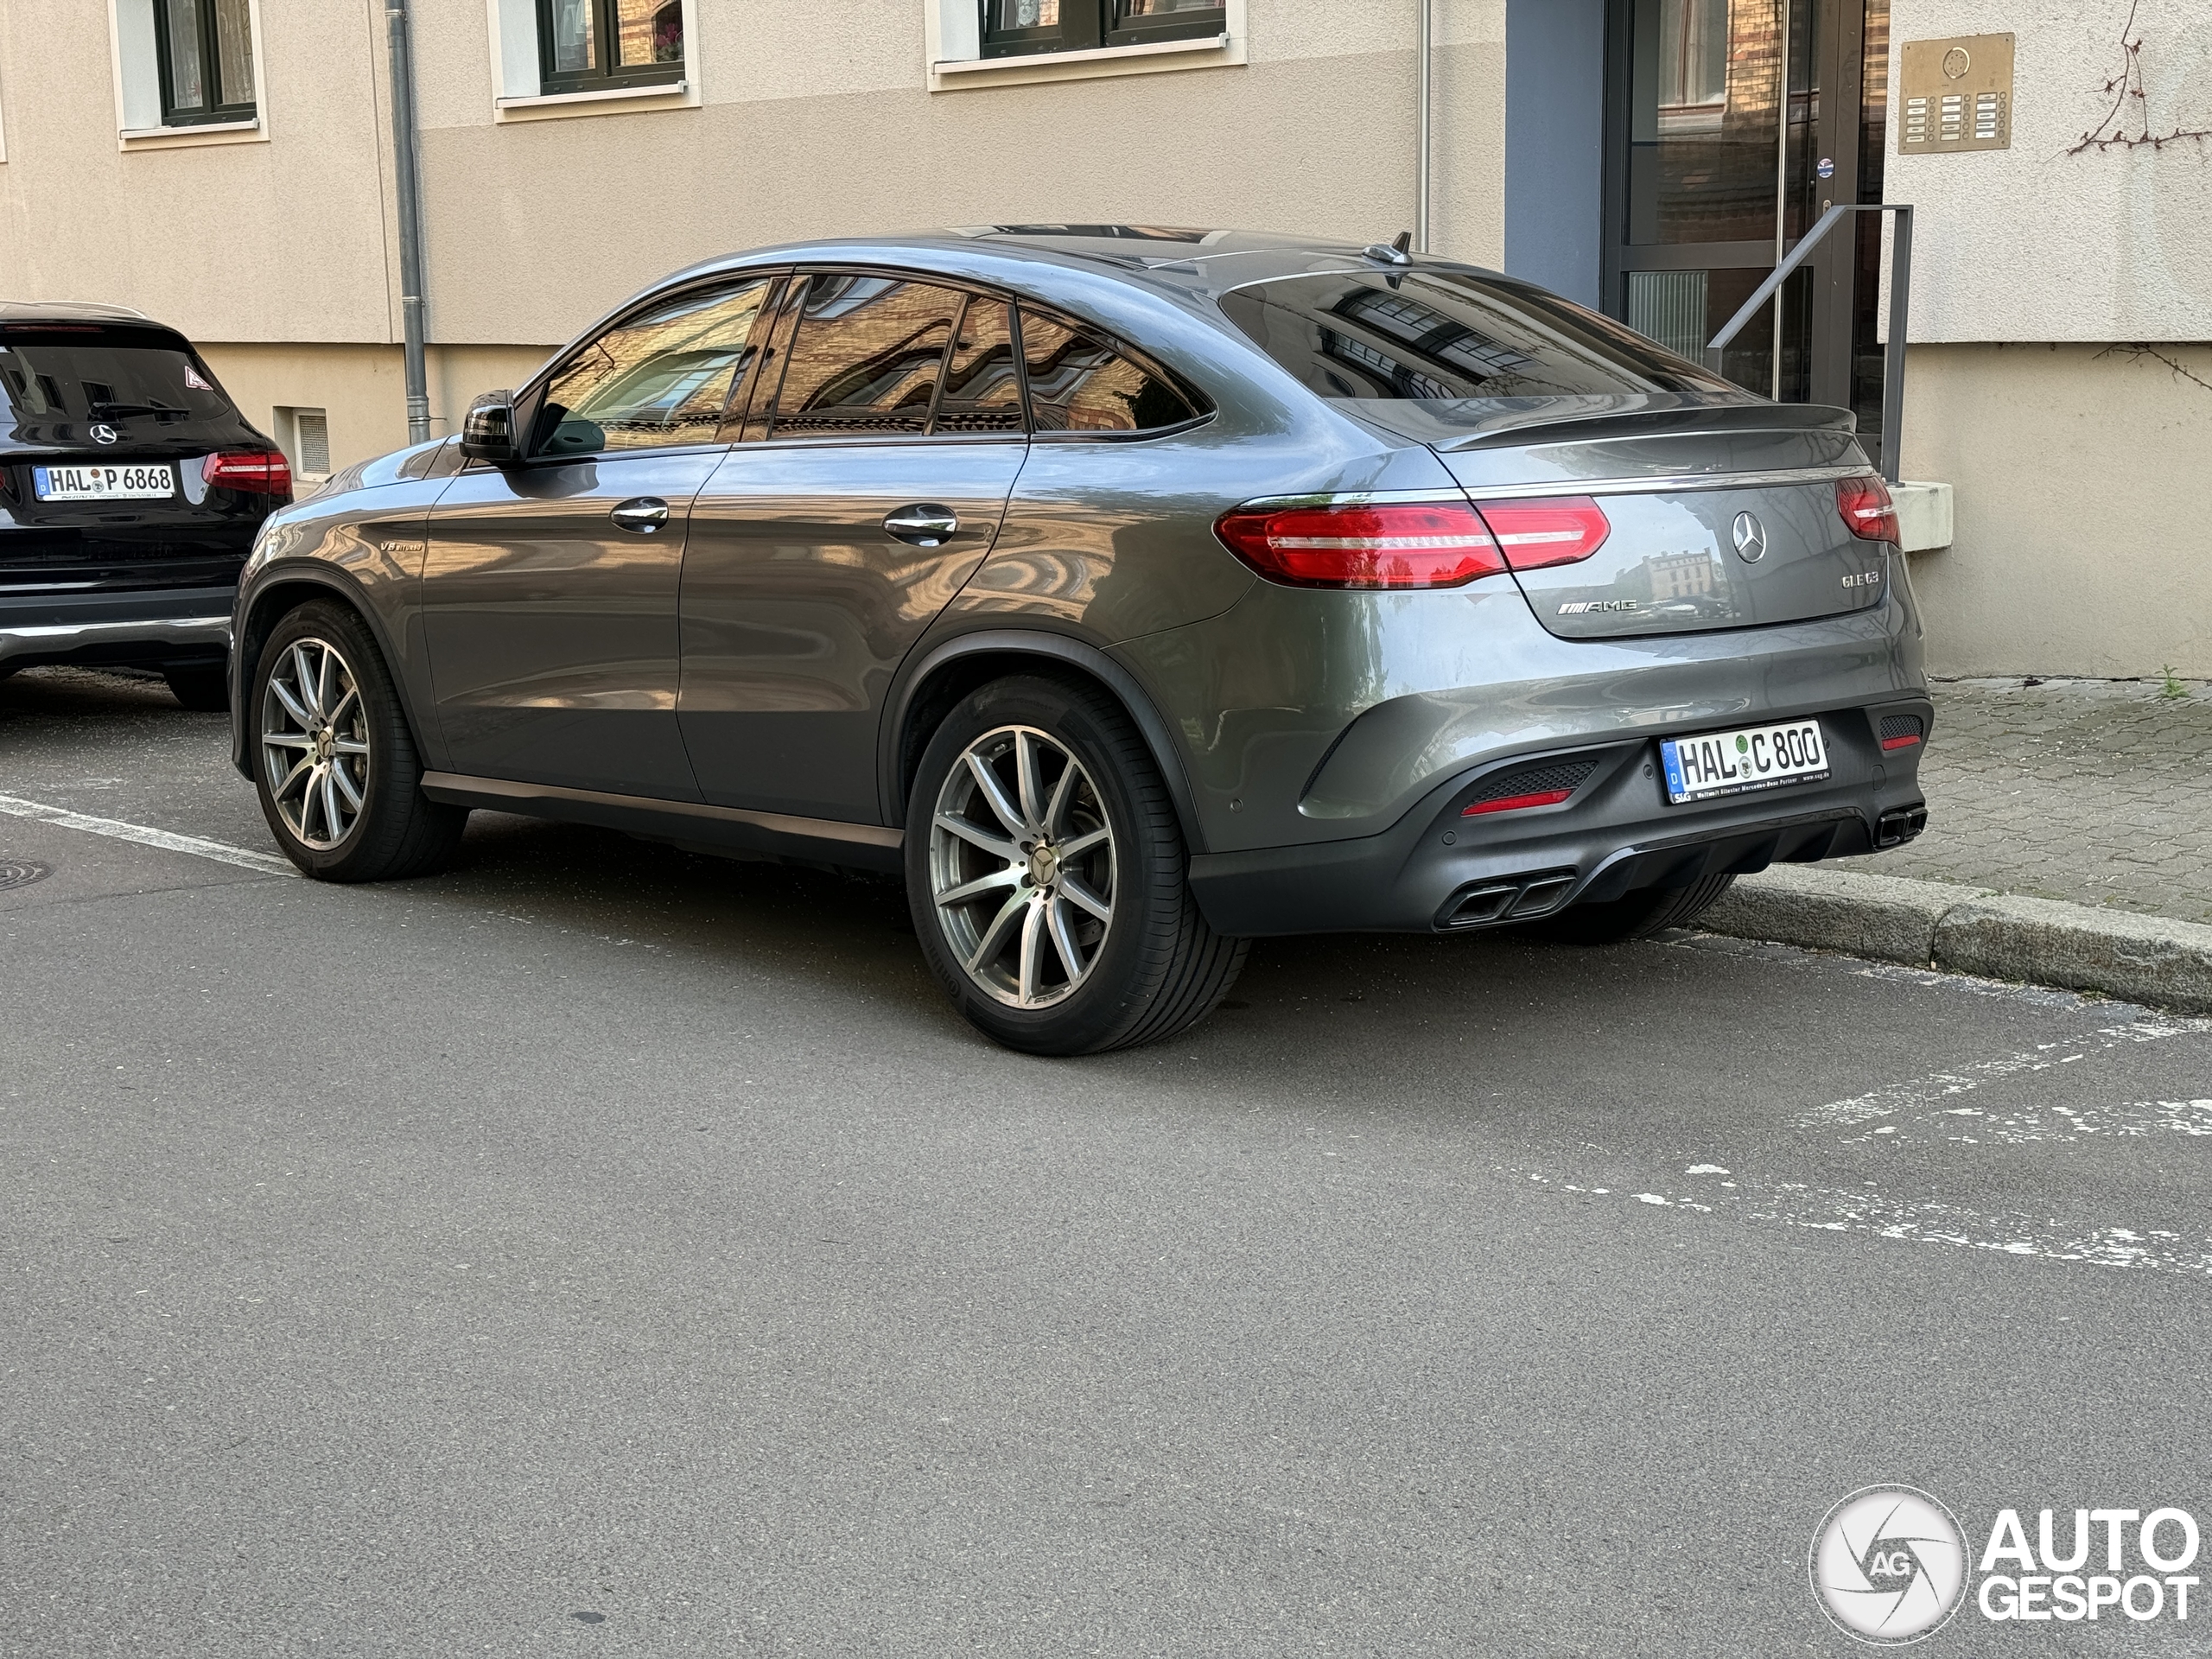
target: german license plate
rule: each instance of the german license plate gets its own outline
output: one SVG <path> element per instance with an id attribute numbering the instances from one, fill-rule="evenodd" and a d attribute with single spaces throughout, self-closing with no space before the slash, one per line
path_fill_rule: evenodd
<path id="1" fill-rule="evenodd" d="M 98 464 L 37 467 L 32 468 L 35 495 L 42 501 L 162 499 L 176 494 L 176 474 L 171 464 Z"/>
<path id="2" fill-rule="evenodd" d="M 1662 741 L 1660 747 L 1669 802 L 1680 804 L 1825 778 L 1830 772 L 1822 731 L 1817 720 L 1806 720 Z"/>

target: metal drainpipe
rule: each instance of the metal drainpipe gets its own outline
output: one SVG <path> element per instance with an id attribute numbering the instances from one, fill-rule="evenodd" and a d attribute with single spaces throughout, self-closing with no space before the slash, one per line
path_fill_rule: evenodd
<path id="1" fill-rule="evenodd" d="M 1416 195 L 1414 247 L 1418 252 L 1429 251 L 1431 172 L 1433 0 L 1419 0 L 1419 35 L 1417 48 L 1417 130 Z"/>
<path id="2" fill-rule="evenodd" d="M 423 442 L 431 436 L 425 346 L 425 308 L 416 119 L 407 0 L 386 0 L 397 224 L 400 255 L 407 418 L 410 443 Z"/>
<path id="3" fill-rule="evenodd" d="M 1775 263 L 1779 267 L 1788 251 L 1786 228 L 1789 141 L 1792 0 L 1778 0 L 1780 51 L 1776 205 Z M 1778 289 L 1774 296 L 1770 359 L 1770 396 L 1776 403 L 1781 400 L 1783 370 L 1784 292 Z"/>

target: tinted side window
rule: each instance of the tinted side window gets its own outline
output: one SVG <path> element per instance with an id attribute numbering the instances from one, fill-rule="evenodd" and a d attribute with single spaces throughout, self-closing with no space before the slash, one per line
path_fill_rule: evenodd
<path id="1" fill-rule="evenodd" d="M 1198 412 L 1181 392 L 1159 375 L 1112 349 L 1091 334 L 1060 318 L 1024 307 L 1021 313 L 1021 334 L 1033 421 L 1038 432 L 1140 432 L 1171 427 L 1194 418 Z"/>
<path id="2" fill-rule="evenodd" d="M 545 455 L 579 454 L 715 442 L 728 394 L 749 358 L 755 323 L 772 284 L 763 278 L 734 287 L 722 286 L 674 297 L 607 330 L 556 373 L 535 426 L 532 453 Z"/>
<path id="3" fill-rule="evenodd" d="M 1231 291 L 1221 299 L 1222 308 L 1236 327 L 1316 393 L 1326 397 L 1428 401 L 1529 397 L 1732 391 L 1732 386 L 1623 325 L 1533 286 L 1466 271 L 1351 272 L 1285 278 Z"/>
<path id="4" fill-rule="evenodd" d="M 933 429 L 936 433 L 992 432 L 1020 433 L 1025 429 L 1018 368 L 1015 360 L 1011 307 L 1005 302 L 977 295 L 969 296 L 946 373 Z"/>
<path id="5" fill-rule="evenodd" d="M 769 435 L 772 439 L 823 435 L 919 435 L 926 432 L 942 367 L 965 296 L 956 291 L 886 276 L 820 274 L 810 277 Z"/>

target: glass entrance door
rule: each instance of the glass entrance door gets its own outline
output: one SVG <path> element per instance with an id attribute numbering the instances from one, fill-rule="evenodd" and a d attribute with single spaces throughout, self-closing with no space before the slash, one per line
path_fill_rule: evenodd
<path id="1" fill-rule="evenodd" d="M 1832 203 L 1881 200 L 1889 0 L 1610 0 L 1606 308 L 1670 348 L 1701 361 L 1704 346 Z M 1858 410 L 1870 442 L 1878 437 L 1880 354 L 1873 333 L 1879 233 L 1870 214 L 1833 236 L 1728 348 L 1723 372 L 1740 384 L 1783 400 L 1833 403 Z"/>

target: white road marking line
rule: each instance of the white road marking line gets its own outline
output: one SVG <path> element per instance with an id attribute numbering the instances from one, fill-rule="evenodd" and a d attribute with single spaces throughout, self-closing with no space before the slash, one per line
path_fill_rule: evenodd
<path id="1" fill-rule="evenodd" d="M 288 860 L 277 855 L 234 847 L 214 841 L 107 818 L 95 817 L 0 794 L 0 813 L 171 851 L 181 852 L 266 874 L 296 877 L 300 873 Z"/>
<path id="2" fill-rule="evenodd" d="M 1910 1203 L 1869 1191 L 1818 1187 L 1799 1183 L 1750 1184 L 1732 1192 L 1705 1192 L 1711 1203 L 1682 1196 L 1580 1185 L 1533 1173 L 1529 1178 L 1567 1193 L 1592 1197 L 1608 1196 L 1654 1206 L 1832 1232 L 1862 1232 L 1889 1240 L 1936 1244 L 2011 1255 L 2116 1268 L 2139 1268 L 2212 1278 L 2212 1237 L 2191 1237 L 2167 1230 L 2069 1224 L 2053 1218 L 1989 1214 L 1941 1202 Z"/>
<path id="3" fill-rule="evenodd" d="M 1954 1071 L 1939 1071 L 1814 1108 L 1800 1118 L 1801 1128 L 1851 1128 L 1872 1119 L 1934 1108 L 1948 1098 L 1971 1091 L 1994 1079 L 2049 1068 L 2088 1052 L 2101 1052 L 2126 1045 L 2153 1042 L 2180 1035 L 2212 1031 L 2212 1022 L 2197 1020 L 2155 1018 L 2107 1027 L 2081 1038 L 1969 1065 Z M 2082 1051 L 2063 1058 L 2052 1052 L 2069 1048 Z"/>

